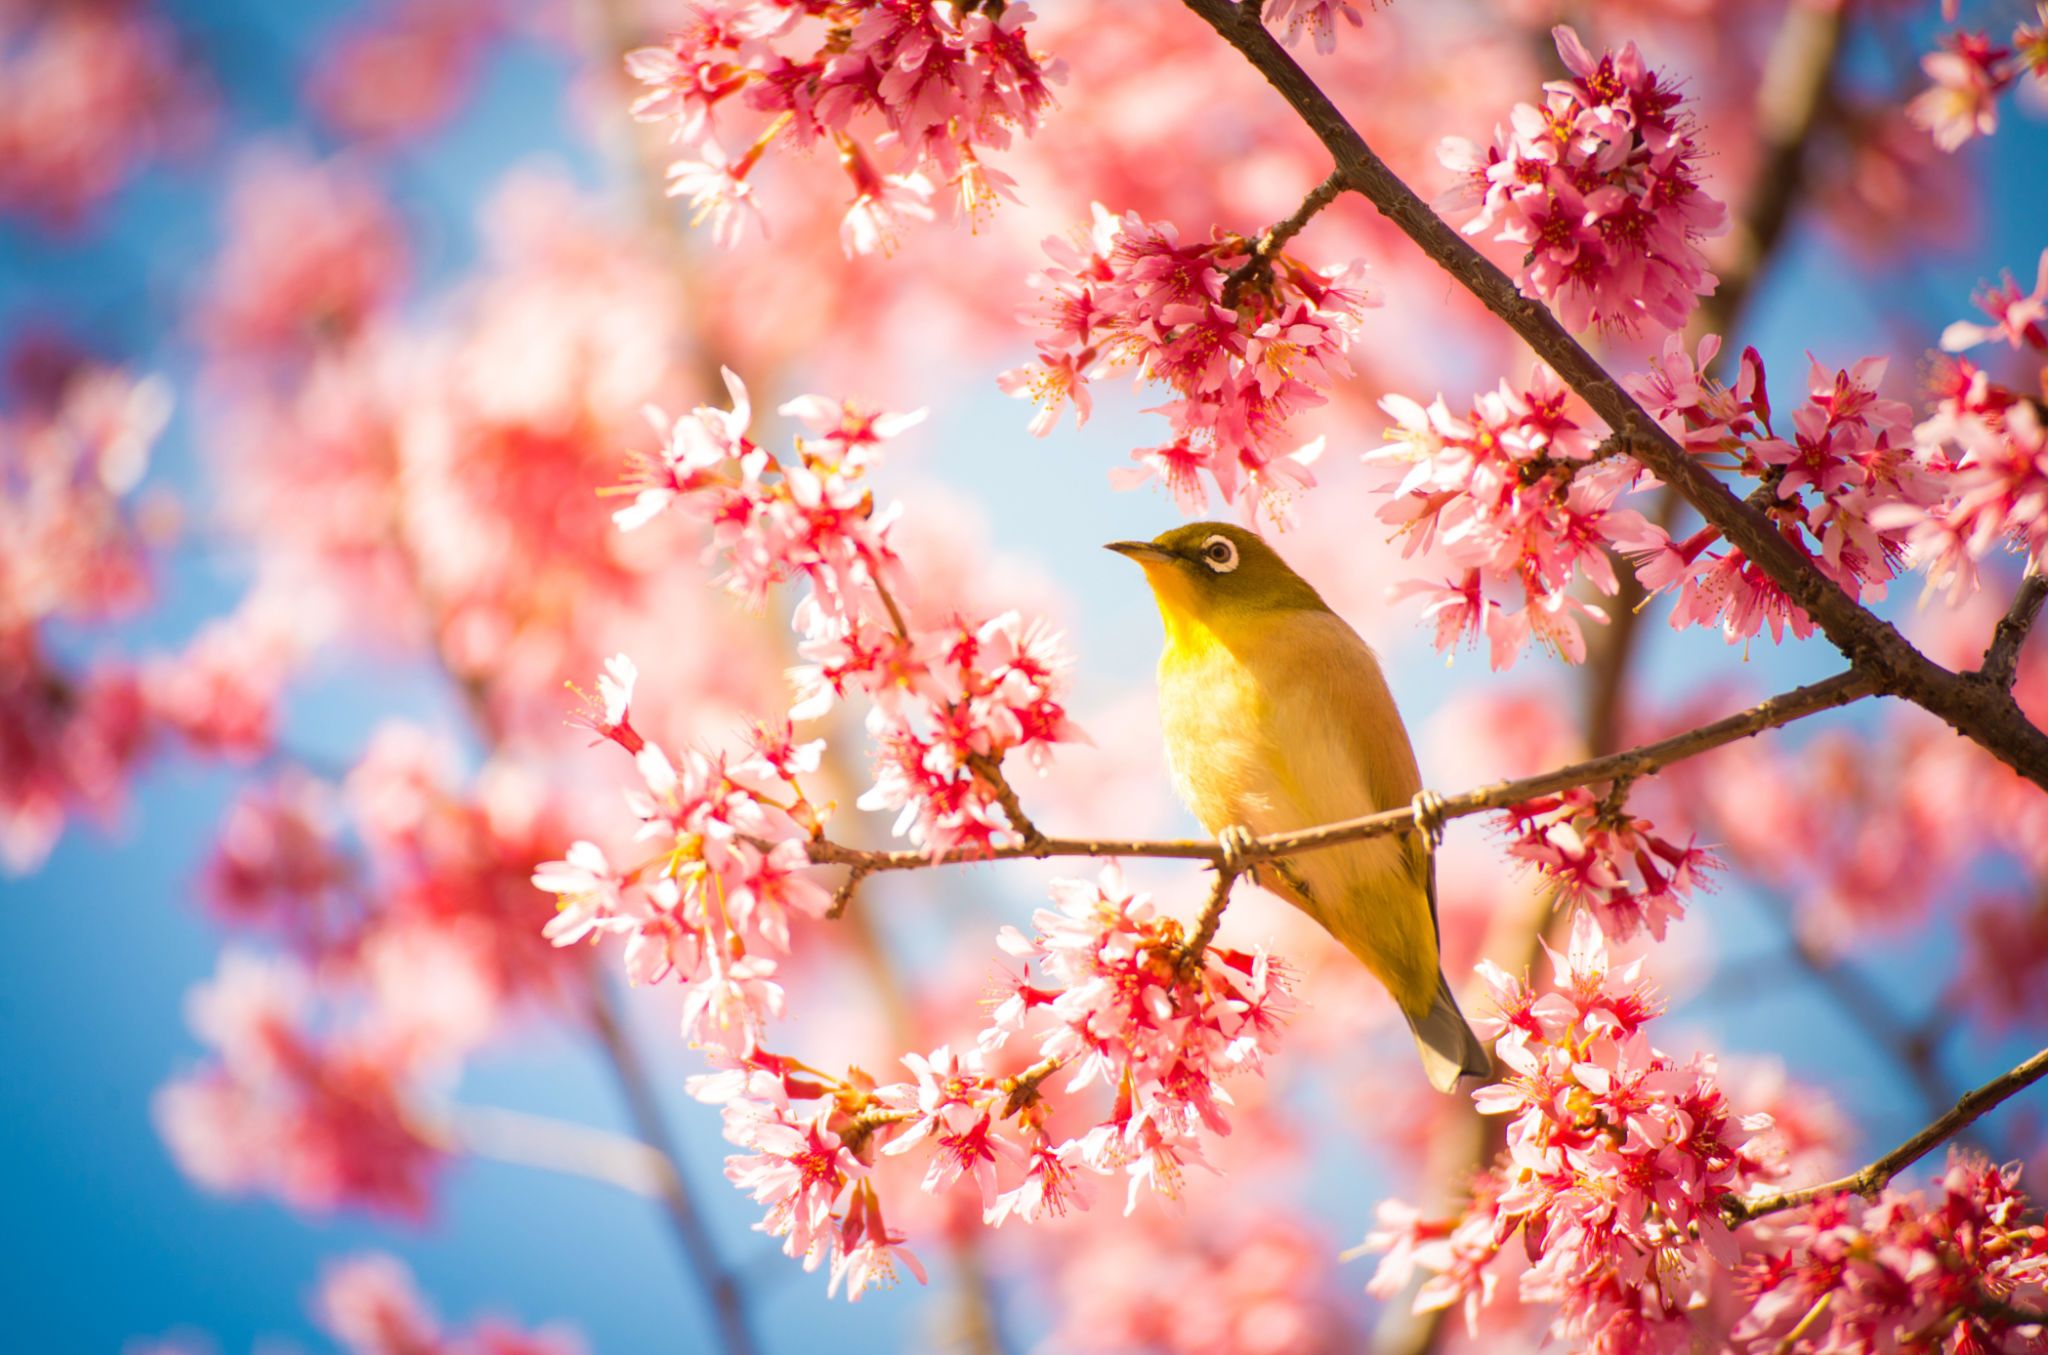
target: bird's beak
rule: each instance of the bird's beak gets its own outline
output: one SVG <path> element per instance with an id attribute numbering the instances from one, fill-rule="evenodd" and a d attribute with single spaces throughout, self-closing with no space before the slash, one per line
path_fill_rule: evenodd
<path id="1" fill-rule="evenodd" d="M 1105 548 L 1130 558 L 1141 564 L 1168 560 L 1172 558 L 1172 553 L 1149 542 L 1137 541 L 1108 542 Z"/>

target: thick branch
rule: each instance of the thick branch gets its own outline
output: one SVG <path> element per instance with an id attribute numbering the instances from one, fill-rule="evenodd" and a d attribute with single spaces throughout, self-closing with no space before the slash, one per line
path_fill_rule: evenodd
<path id="1" fill-rule="evenodd" d="M 713 1312 L 720 1349 L 732 1355 L 752 1355 L 757 1348 L 746 1321 L 739 1288 L 720 1260 L 684 1182 L 670 1144 L 670 1134 L 653 1085 L 619 1019 L 611 989 L 601 979 L 593 979 L 592 1025 L 619 1081 L 637 1138 L 667 1161 L 668 1167 L 657 1180 L 658 1194 L 689 1267 L 702 1286 Z"/>
<path id="2" fill-rule="evenodd" d="M 1723 1211 L 1732 1226 L 1775 1212 L 1802 1206 L 1824 1197 L 1852 1192 L 1871 1199 L 1908 1167 L 1998 1105 L 2048 1075 L 2048 1049 L 2043 1049 L 2020 1065 L 1961 1097 L 1953 1108 L 1900 1145 L 1849 1176 L 1805 1188 L 1745 1198 L 1729 1196 L 1722 1200 Z"/>
<path id="3" fill-rule="evenodd" d="M 1503 781 L 1443 798 L 1438 817 L 1446 820 L 1503 808 L 1577 787 L 1641 776 L 1762 731 L 1854 702 L 1872 693 L 1869 681 L 1851 671 L 1774 696 L 1736 714 L 1668 738 L 1529 777 Z M 908 850 L 863 850 L 820 839 L 807 844 L 814 863 L 849 866 L 863 874 L 1004 859 L 1068 857 L 1140 857 L 1203 860 L 1223 867 L 1226 853 L 1215 840 L 1089 839 L 1046 837 L 1035 843 L 984 851 L 971 849 L 937 854 Z M 1249 839 L 1236 859 L 1241 864 L 1289 856 L 1416 829 L 1416 810 L 1412 805 L 1317 827 Z"/>
<path id="4" fill-rule="evenodd" d="M 2020 652 L 2027 636 L 2048 596 L 2048 580 L 2031 561 L 2007 613 L 1998 622 L 1980 668 L 1980 675 L 2003 691 L 2010 691 L 2016 678 Z"/>
<path id="5" fill-rule="evenodd" d="M 1238 7 L 1229 0 L 1184 0 L 1185 4 L 1248 58 L 1322 140 L 1348 185 L 1366 198 L 1440 266 L 1506 323 L 1619 435 L 1627 439 L 1644 465 L 1677 491 L 1815 622 L 1877 689 L 1907 698 L 1939 716 L 2036 784 L 2048 789 L 2048 735 L 2031 725 L 2007 692 L 1947 671 L 1914 648 L 1891 625 L 1856 603 L 1765 517 L 1685 452 L 1542 304 L 1522 295 L 1510 278 L 1432 211 L 1379 157 L 1287 52 L 1262 26 L 1240 24 Z"/>

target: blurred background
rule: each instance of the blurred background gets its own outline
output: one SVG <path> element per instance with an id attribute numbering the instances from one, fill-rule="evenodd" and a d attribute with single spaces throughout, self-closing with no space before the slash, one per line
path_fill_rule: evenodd
<path id="1" fill-rule="evenodd" d="M 1385 1197 L 1440 1198 L 1457 1141 L 1375 988 L 1272 899 L 1234 906 L 1224 932 L 1300 957 L 1306 1007 L 1217 1176 L 1190 1180 L 1185 1211 L 982 1234 L 943 1215 L 908 1221 L 934 1277 L 846 1306 L 750 1228 L 758 1211 L 722 1181 L 718 1117 L 682 1092 L 702 1061 L 678 1039 L 672 993 L 625 989 L 613 953 L 553 952 L 538 935 L 553 906 L 525 877 L 579 835 L 617 834 L 622 762 L 563 721 L 606 654 L 631 652 L 645 675 L 635 717 L 679 743 L 714 743 L 780 706 L 786 618 L 735 607 L 680 530 L 618 537 L 596 492 L 656 445 L 639 408 L 725 402 L 717 368 L 740 372 L 761 412 L 807 391 L 932 412 L 879 472 L 927 589 L 1054 620 L 1073 654 L 1070 709 L 1094 740 L 1019 789 L 1048 829 L 1183 836 L 1194 827 L 1168 796 L 1150 696 L 1158 626 L 1139 576 L 1098 546 L 1179 520 L 1158 490 L 1112 491 L 1106 472 L 1161 436 L 1146 393 L 1107 392 L 1092 422 L 1036 440 L 994 378 L 1027 359 L 1032 332 L 1013 321 L 1047 236 L 1086 222 L 1088 204 L 1248 232 L 1285 215 L 1328 166 L 1267 87 L 1179 5 L 1045 6 L 1033 34 L 1068 70 L 1043 132 L 1001 160 L 1022 197 L 966 227 L 911 224 L 894 254 L 844 258 L 829 156 L 773 166 L 766 233 L 721 253 L 661 191 L 661 129 L 632 124 L 621 54 L 682 20 L 681 7 L 627 0 L 0 0 L 0 319 L 7 467 L 4 908 L 12 939 L 0 988 L 0 1219 L 13 1350 L 334 1350 L 313 1299 L 325 1267 L 370 1250 L 398 1256 L 451 1329 L 489 1313 L 597 1351 L 717 1349 L 707 1301 L 659 1198 L 556 1166 L 664 1140 L 763 1350 L 1342 1350 L 1397 1321 L 1363 1295 L 1371 1261 L 1339 1263 Z M 2048 237 L 2048 126 L 2034 80 L 2003 101 L 1997 132 L 1946 155 L 1900 114 L 1943 27 L 1935 5 L 1664 1 L 1426 5 L 1403 0 L 1306 63 L 1425 197 L 1448 186 L 1433 149 L 1449 133 L 1479 138 L 1559 71 L 1546 29 L 1569 19 L 1593 42 L 1636 40 L 1696 99 L 1713 190 L 1737 215 L 1701 325 L 1758 348 L 1788 408 L 1811 355 L 1828 370 L 1882 353 L 1897 395 L 1918 402 L 1935 338 L 2002 269 L 2029 280 Z M 1729 869 L 1649 960 L 1672 1002 L 1658 1044 L 1719 1051 L 1736 1100 L 1812 1116 L 1816 1162 L 1856 1163 L 2038 1045 L 2048 1018 L 2048 924 L 2030 794 L 1928 722 L 1868 705 L 1713 755 L 1661 790 L 1659 822 L 1715 842 Z M 1463 651 L 1448 666 L 1392 583 L 1428 572 L 1387 544 L 1362 454 L 1381 443 L 1383 393 L 1451 401 L 1527 373 L 1527 355 L 1358 201 L 1319 217 L 1294 248 L 1310 260 L 1366 259 L 1387 304 L 1369 315 L 1353 386 L 1304 426 L 1331 441 L 1281 548 L 1380 649 L 1434 787 L 1448 792 L 1708 718 L 1841 665 L 1824 643 L 1740 644 L 1666 626 L 1664 603 L 1595 631 L 1585 667 L 1531 651 L 1506 673 Z M 203 1084 L 217 1055 L 188 996 L 228 951 L 296 959 L 327 1030 L 396 1007 L 441 1038 L 405 1081 L 415 1136 L 281 1187 L 244 1172 L 254 1148 L 161 1088 Z M 1001 922 L 1021 924 L 1067 865 L 932 872 L 870 885 L 853 920 L 801 929 L 789 1045 L 892 1076 L 894 1055 L 972 1033 Z M 1481 820 L 1464 819 L 1444 849 L 1448 949 L 1518 967 L 1500 919 L 1527 919 L 1532 893 Z M 121 425 L 90 493 L 39 501 L 19 450 L 57 412 Z M 2018 564 L 1954 610 L 1902 579 L 1884 610 L 1940 656 L 1975 654 Z M 2038 1089 L 1982 1125 L 1975 1142 L 2000 1160 L 2042 1156 Z M 852 811 L 865 757 L 844 730 L 843 837 L 880 844 L 889 825 Z M 1806 57 L 1822 93 L 1789 136 L 1768 105 Z M 1205 888 L 1193 870 L 1134 870 L 1167 907 L 1193 912 Z M 2018 9 L 1964 5 L 1963 23 L 2009 27 Z"/>

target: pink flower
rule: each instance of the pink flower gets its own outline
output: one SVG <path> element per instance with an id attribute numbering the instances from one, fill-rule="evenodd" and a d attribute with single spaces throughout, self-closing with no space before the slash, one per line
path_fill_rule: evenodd
<path id="1" fill-rule="evenodd" d="M 353 1355 L 421 1355 L 443 1349 L 443 1338 L 434 1314 L 422 1299 L 407 1268 L 397 1258 L 373 1252 L 327 1265 L 315 1301 L 315 1321 Z"/>
<path id="2" fill-rule="evenodd" d="M 947 5 L 903 5 L 881 0 L 835 0 L 803 10 L 760 0 L 700 9 L 665 46 L 638 49 L 626 55 L 627 72 L 647 88 L 632 104 L 636 119 L 669 124 L 674 140 L 696 148 L 699 158 L 677 162 L 704 208 L 719 208 L 718 230 L 735 232 L 729 208 L 748 199 L 741 182 L 771 146 L 803 149 L 829 137 L 854 186 L 855 200 L 841 227 L 848 256 L 889 249 L 901 219 L 930 220 L 933 183 L 946 185 L 959 215 L 976 220 L 1012 193 L 1010 176 L 982 163 L 981 151 L 1007 146 L 1013 130 L 1034 131 L 1061 70 L 1029 49 L 1030 7 L 1020 2 L 985 10 Z M 750 148 L 728 175 L 712 138 L 714 120 L 746 125 Z M 890 158 L 879 171 L 871 158 L 879 152 Z"/>
<path id="3" fill-rule="evenodd" d="M 1726 210 L 1702 188 L 1696 128 L 1675 88 L 1646 66 L 1634 44 L 1594 58 L 1568 26 L 1553 30 L 1558 52 L 1574 79 L 1546 83 L 1544 106 L 1518 105 L 1486 153 L 1460 138 L 1442 145 L 1439 158 L 1461 178 L 1443 206 L 1479 208 L 1464 229 L 1525 247 L 1519 283 L 1525 296 L 1550 301 L 1568 327 L 1634 331 L 1646 320 L 1669 331 L 1682 328 L 1698 300 L 1717 287 L 1698 244 L 1726 228 Z"/>
<path id="4" fill-rule="evenodd" d="M 893 254 L 900 226 L 905 219 L 928 221 L 935 215 L 929 205 L 932 194 L 931 183 L 921 174 L 883 176 L 864 189 L 847 208 L 840 227 L 840 241 L 848 258 L 878 253 Z"/>
<path id="5" fill-rule="evenodd" d="M 570 847 L 564 860 L 545 863 L 536 868 L 531 880 L 535 887 L 558 896 L 558 914 L 543 928 L 543 934 L 558 947 L 573 944 L 617 917 L 621 907 L 621 891 L 625 881 L 613 871 L 598 845 L 580 840 Z"/>
<path id="6" fill-rule="evenodd" d="M 1649 820 L 1630 815 L 1624 806 L 1599 799 L 1590 789 L 1580 788 L 1511 808 L 1506 816 L 1515 839 L 1509 846 L 1510 856 L 1535 866 L 1565 905 L 1586 909 L 1609 937 L 1621 942 L 1644 930 L 1661 941 L 1670 922 L 1684 917 L 1686 901 L 1720 864 L 1709 852 L 1690 842 L 1682 848 L 1655 833 Z"/>
<path id="7" fill-rule="evenodd" d="M 2025 346 L 2048 350 L 2048 250 L 2044 250 L 2039 263 L 2034 291 L 2024 297 L 2008 273 L 2001 288 L 1981 288 L 1973 299 L 1994 323 L 1985 325 L 1960 320 L 1944 328 L 1940 346 L 1948 353 L 1960 352 L 1989 341 L 2001 340 L 2016 349 Z"/>
<path id="8" fill-rule="evenodd" d="M 1611 542 L 1634 538 L 1643 528 L 1642 518 L 1614 503 L 1643 473 L 1631 458 L 1602 454 L 1600 437 L 1567 414 L 1565 388 L 1547 368 L 1538 367 L 1523 390 L 1504 383 L 1475 401 L 1468 417 L 1454 416 L 1440 397 L 1426 408 L 1401 394 L 1384 397 L 1380 406 L 1396 420 L 1384 445 L 1366 455 L 1366 462 L 1406 468 L 1378 515 L 1404 539 L 1404 555 L 1437 548 L 1460 574 L 1441 583 L 1411 582 L 1394 586 L 1390 595 L 1428 597 L 1425 619 L 1433 621 L 1439 650 L 1487 635 L 1494 668 L 1508 667 L 1531 637 L 1575 663 L 1585 651 L 1576 616 L 1605 620 L 1604 613 L 1570 596 L 1569 588 L 1581 574 L 1610 595 L 1620 586 L 1607 552 Z M 1523 606 L 1512 611 L 1488 593 L 1519 593 Z"/>
<path id="9" fill-rule="evenodd" d="M 1933 84 L 1907 104 L 1907 117 L 1916 125 L 1928 131 L 1942 151 L 1953 151 L 1975 136 L 1990 136 L 1997 126 L 1996 98 L 2013 80 L 2008 50 L 1992 46 L 1986 35 L 1958 31 L 1943 36 L 1943 50 L 1923 56 L 1921 66 Z"/>
<path id="10" fill-rule="evenodd" d="M 1262 17 L 1265 23 L 1277 29 L 1284 21 L 1286 26 L 1283 41 L 1291 46 L 1297 42 L 1304 28 L 1313 33 L 1317 52 L 1328 54 L 1336 50 L 1335 19 L 1340 16 L 1354 28 L 1363 28 L 1363 17 L 1358 8 L 1347 0 L 1271 0 Z"/>
<path id="11" fill-rule="evenodd" d="M 1053 266 L 1029 280 L 1042 294 L 1029 314 L 1045 331 L 1035 363 L 1002 374 L 1001 389 L 1040 405 L 1030 431 L 1047 434 L 1070 399 L 1083 422 L 1090 410 L 1089 382 L 1116 369 L 1133 368 L 1138 380 L 1163 383 L 1174 398 L 1158 408 L 1173 426 L 1171 443 L 1133 454 L 1144 470 L 1112 472 L 1113 483 L 1125 488 L 1157 473 L 1184 512 L 1194 513 L 1206 500 L 1199 476 L 1206 471 L 1226 502 L 1235 502 L 1244 486 L 1246 513 L 1283 517 L 1288 495 L 1315 482 L 1307 467 L 1322 449 L 1320 438 L 1304 446 L 1288 438 L 1288 420 L 1322 403 L 1331 384 L 1351 373 L 1347 355 L 1364 310 L 1378 301 L 1360 282 L 1356 265 L 1317 272 L 1283 252 L 1237 282 L 1232 306 L 1222 304 L 1231 276 L 1251 263 L 1251 241 L 1223 234 L 1204 244 L 1183 244 L 1172 224 L 1146 222 L 1132 212 L 1119 220 L 1096 203 L 1090 229 L 1044 243 Z"/>
<path id="12" fill-rule="evenodd" d="M 2018 1188 L 2018 1164 L 2002 1168 L 1954 1149 L 1933 1198 L 1892 1188 L 1874 1205 L 1846 1195 L 1824 1198 L 1778 1221 L 1770 1248 L 1746 1264 L 1742 1279 L 1753 1304 L 1732 1332 L 1733 1349 L 1766 1352 L 1786 1342 L 1789 1332 L 1817 1311 L 1802 1336 L 1820 1349 L 1906 1349 L 1938 1330 L 1945 1348 L 1963 1352 L 2037 1349 L 2048 1333 L 2040 1302 L 2048 1295 L 2048 1234 Z"/>
<path id="13" fill-rule="evenodd" d="M 702 160 L 677 160 L 668 166 L 668 196 L 688 198 L 693 211 L 691 226 L 698 226 L 710 218 L 714 244 L 727 248 L 738 245 L 750 223 L 765 233 L 765 220 L 752 195 L 752 187 L 745 175 L 751 164 L 744 161 L 736 165 L 715 142 L 707 138 L 698 144 Z"/>
<path id="14" fill-rule="evenodd" d="M 848 1301 L 856 1301 L 870 1288 L 892 1288 L 897 1280 L 895 1265 L 900 1260 L 921 1285 L 927 1282 L 926 1270 L 911 1251 L 901 1245 L 904 1236 L 891 1230 L 882 1218 L 879 1198 L 869 1181 L 856 1184 L 831 1264 L 828 1296 L 835 1295 L 842 1283 L 846 1284 Z"/>
<path id="15" fill-rule="evenodd" d="M 1361 1249 L 1388 1253 L 1374 1281 L 1376 1292 L 1389 1293 L 1417 1267 L 1434 1273 L 1417 1295 L 1417 1311 L 1464 1303 L 1469 1322 L 1492 1297 L 1494 1259 L 1518 1230 L 1530 1265 L 1518 1282 L 1520 1301 L 1557 1305 L 1550 1335 L 1578 1348 L 1607 1352 L 1686 1347 L 1691 1339 L 1685 1313 L 1738 1258 L 1720 1211 L 1721 1197 L 1763 1184 L 1779 1171 L 1767 1152 L 1768 1116 L 1739 1116 L 1727 1105 L 1708 1058 L 1679 1062 L 1651 1046 L 1643 1025 L 1656 1010 L 1654 993 L 1637 980 L 1635 965 L 1611 969 L 1601 933 L 1589 914 L 1579 914 L 1566 956 L 1554 955 L 1557 993 L 1533 1004 L 1520 984 L 1495 971 L 1487 976 L 1506 1000 L 1496 1050 L 1511 1076 L 1474 1094 L 1480 1112 L 1511 1116 L 1502 1157 L 1474 1184 L 1472 1201 L 1458 1219 L 1430 1222 L 1403 1206 L 1381 1211 L 1382 1226 Z"/>
<path id="16" fill-rule="evenodd" d="M 737 1114 L 730 1106 L 727 1115 L 727 1137 L 756 1152 L 726 1158 L 725 1176 L 769 1211 L 756 1229 L 784 1240 L 783 1252 L 791 1257 L 805 1257 L 836 1242 L 840 1231 L 832 1210 L 841 1192 L 867 1170 L 843 1145 L 839 1136 L 816 1119 L 798 1124 L 749 1102 L 749 1109 Z"/>

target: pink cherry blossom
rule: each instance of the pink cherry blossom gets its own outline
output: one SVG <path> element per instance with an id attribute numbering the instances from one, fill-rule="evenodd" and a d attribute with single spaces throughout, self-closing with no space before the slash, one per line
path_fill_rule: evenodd
<path id="1" fill-rule="evenodd" d="M 1907 104 L 1907 114 L 1913 123 L 1927 131 L 1942 150 L 1953 151 L 1974 137 L 1991 135 L 1997 128 L 1996 97 L 2013 81 L 2009 50 L 1994 46 L 1985 34 L 1956 31 L 1943 37 L 1943 50 L 1923 56 L 1920 65 L 1933 84 Z"/>
<path id="2" fill-rule="evenodd" d="M 1644 931 L 1662 941 L 1669 923 L 1684 917 L 1689 896 L 1706 886 L 1720 862 L 1694 841 L 1681 846 L 1657 834 L 1649 820 L 1633 815 L 1613 792 L 1603 799 L 1588 788 L 1581 788 L 1512 807 L 1507 813 L 1510 856 L 1533 866 L 1558 893 L 1559 904 L 1585 909 L 1612 940 L 1625 941 Z"/>
<path id="3" fill-rule="evenodd" d="M 1544 106 L 1519 105 L 1485 152 L 1460 137 L 1445 141 L 1439 153 L 1444 164 L 1462 177 L 1439 205 L 1480 209 L 1463 227 L 1469 235 L 1494 230 L 1496 238 L 1527 250 L 1518 281 L 1524 295 L 1550 302 L 1567 327 L 1635 331 L 1646 321 L 1666 331 L 1682 328 L 1700 296 L 1713 294 L 1718 281 L 1706 268 L 1699 242 L 1726 229 L 1726 209 L 1702 187 L 1697 126 L 1672 82 L 1648 67 L 1634 44 L 1594 58 L 1569 26 L 1553 30 L 1558 51 L 1572 79 L 1546 83 Z"/>
<path id="4" fill-rule="evenodd" d="M 1964 321 L 1953 322 L 1942 332 L 1941 347 L 1948 352 L 1961 352 L 1986 342 L 2002 341 L 2014 348 L 2048 349 L 2048 250 L 2043 251 L 2032 293 L 2024 295 L 2008 273 L 2001 286 L 1980 288 L 1973 300 L 1993 323 L 1987 325 Z"/>
<path id="5" fill-rule="evenodd" d="M 2042 1301 L 2048 1294 L 2048 1235 L 2018 1188 L 2019 1165 L 2000 1167 L 1966 1152 L 1952 1151 L 1933 1196 L 1893 1188 L 1873 1204 L 1846 1195 L 1825 1198 L 1797 1212 L 1781 1229 L 1772 1248 L 1746 1265 L 1741 1282 L 1754 1303 L 1732 1334 L 1733 1348 L 1743 1351 L 1773 1350 L 1826 1298 L 1803 1337 L 1817 1349 L 1912 1349 L 1938 1331 L 1941 1348 L 1959 1351 L 2020 1351 L 2038 1348 L 2048 1334 Z"/>
<path id="6" fill-rule="evenodd" d="M 1358 7 L 1347 0 L 1271 0 L 1262 16 L 1265 23 L 1276 29 L 1285 24 L 1283 41 L 1294 46 L 1304 29 L 1313 34 L 1317 52 L 1327 54 L 1336 50 L 1336 18 L 1341 17 L 1354 28 L 1363 28 L 1364 18 Z"/>
<path id="7" fill-rule="evenodd" d="M 1495 669 L 1509 667 L 1530 638 L 1575 663 L 1586 653 L 1577 616 L 1605 622 L 1605 613 L 1568 595 L 1581 574 L 1608 595 L 1620 586 L 1609 555 L 1611 542 L 1632 540 L 1645 527 L 1640 515 L 1615 503 L 1643 474 L 1633 459 L 1606 451 L 1597 434 L 1567 413 L 1566 392 L 1553 374 L 1540 366 L 1523 390 L 1507 384 L 1478 398 L 1467 417 L 1454 416 L 1440 397 L 1426 409 L 1404 395 L 1388 395 L 1380 406 L 1397 421 L 1386 444 L 1366 456 L 1367 463 L 1403 469 L 1378 516 L 1395 527 L 1407 556 L 1435 549 L 1457 573 L 1442 581 L 1407 581 L 1392 590 L 1399 596 L 1422 595 L 1439 650 L 1487 636 Z M 1519 609 L 1497 600 L 1499 593 L 1520 594 Z"/>
<path id="8" fill-rule="evenodd" d="M 1657 1009 L 1655 995 L 1639 978 L 1639 962 L 1615 968 L 1591 912 L 1576 916 L 1567 954 L 1552 953 L 1555 992 L 1534 1000 L 1525 984 L 1494 969 L 1485 974 L 1500 1006 L 1496 1052 L 1509 1077 L 1474 1094 L 1481 1113 L 1510 1116 L 1503 1155 L 1473 1187 L 1471 1202 L 1455 1220 L 1432 1221 L 1402 1205 L 1382 1207 L 1380 1225 L 1361 1250 L 1384 1252 L 1374 1291 L 1391 1295 L 1419 1268 L 1432 1275 L 1416 1296 L 1417 1311 L 1463 1305 L 1469 1324 L 1495 1298 L 1494 1260 L 1518 1231 L 1530 1263 L 1517 1282 L 1520 1301 L 1557 1306 L 1550 1334 L 1578 1349 L 1606 1352 L 1689 1348 L 1693 1334 L 1687 1315 L 1740 1259 L 1719 1207 L 1723 1196 L 1761 1186 L 1782 1170 L 1768 1151 L 1769 1116 L 1737 1114 L 1721 1093 L 1711 1057 L 1680 1061 L 1651 1046 L 1645 1026 Z"/>
<path id="9" fill-rule="evenodd" d="M 1135 454 L 1140 470 L 1113 472 L 1113 483 L 1125 488 L 1157 474 L 1185 512 L 1194 513 L 1207 500 L 1198 476 L 1205 471 L 1226 503 L 1242 500 L 1246 514 L 1283 517 L 1289 495 L 1315 482 L 1308 466 L 1322 450 L 1321 438 L 1303 444 L 1289 435 L 1291 418 L 1324 403 L 1330 385 L 1351 372 L 1348 355 L 1365 309 L 1378 303 L 1353 264 L 1317 271 L 1281 251 L 1255 269 L 1252 240 L 1218 232 L 1206 243 L 1184 243 L 1171 223 L 1146 221 L 1133 212 L 1117 219 L 1097 203 L 1087 233 L 1044 242 L 1053 266 L 1030 280 L 1041 296 L 1028 315 L 1044 330 L 1036 362 L 1002 374 L 1002 389 L 1040 404 L 1030 430 L 1044 436 L 1070 400 L 1083 423 L 1092 405 L 1089 382 L 1117 370 L 1135 369 L 1137 381 L 1162 383 L 1173 398 L 1160 407 L 1175 433 L 1169 446 Z"/>
<path id="10" fill-rule="evenodd" d="M 632 107 L 637 119 L 669 125 L 673 139 L 698 151 L 671 167 L 670 176 L 699 206 L 698 220 L 713 213 L 718 244 L 737 243 L 741 210 L 753 213 L 750 175 L 772 147 L 801 152 L 828 142 L 851 181 L 852 200 L 842 220 L 841 237 L 848 256 L 889 251 L 903 219 L 931 220 L 931 199 L 939 189 L 970 220 L 984 214 L 999 197 L 1011 196 L 1009 176 L 982 163 L 981 151 L 1007 149 L 1014 131 L 1034 132 L 1048 107 L 1062 67 L 1031 49 L 1029 5 L 917 4 L 896 0 L 839 0 L 808 9 L 744 0 L 699 8 L 666 45 L 628 52 L 625 67 L 646 89 Z M 728 159 L 718 138 L 748 149 Z"/>

